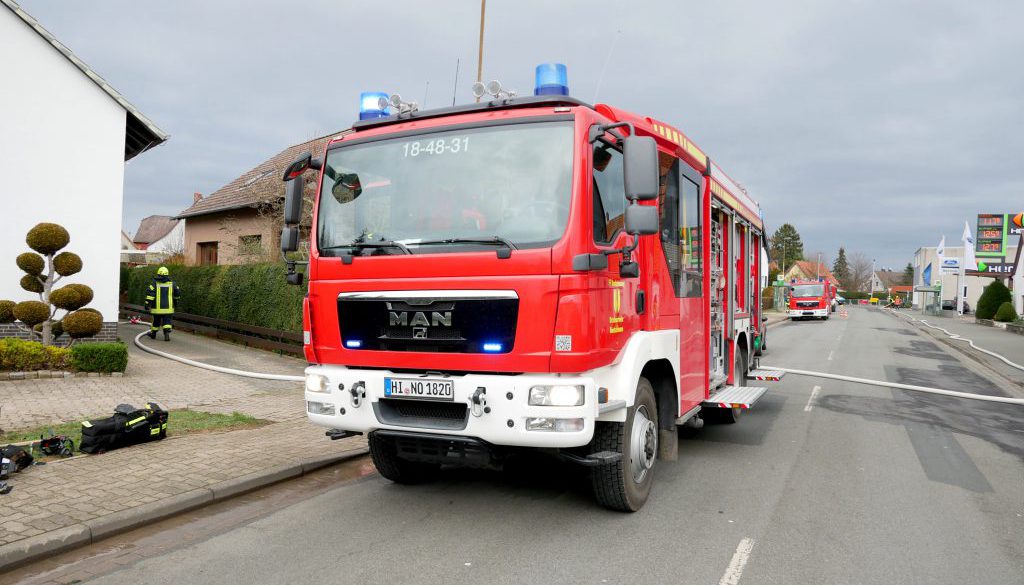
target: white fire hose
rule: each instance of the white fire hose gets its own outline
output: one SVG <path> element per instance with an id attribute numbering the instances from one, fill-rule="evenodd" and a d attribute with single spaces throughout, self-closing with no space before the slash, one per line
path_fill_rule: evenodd
<path id="1" fill-rule="evenodd" d="M 188 365 L 222 373 L 252 378 L 270 380 L 303 382 L 306 378 L 303 376 L 263 373 L 257 372 L 252 372 L 217 366 L 185 358 L 152 348 L 142 343 L 141 338 L 149 333 L 144 330 L 134 338 L 135 345 L 145 352 L 162 357 Z M 140 321 L 138 324 L 149 324 Z"/>

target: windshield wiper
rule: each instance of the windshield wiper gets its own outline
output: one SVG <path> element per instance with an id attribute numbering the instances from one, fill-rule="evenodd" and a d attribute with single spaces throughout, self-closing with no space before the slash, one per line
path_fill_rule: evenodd
<path id="1" fill-rule="evenodd" d="M 420 245 L 447 244 L 462 243 L 475 243 L 482 244 L 501 245 L 514 250 L 518 249 L 514 243 L 506 238 L 497 235 L 489 238 L 452 238 L 432 240 L 423 240 L 414 243 Z"/>
<path id="2" fill-rule="evenodd" d="M 368 241 L 370 242 L 355 241 L 350 243 L 331 246 L 320 248 L 323 250 L 333 250 L 345 248 L 364 249 L 393 248 L 398 248 L 406 255 L 412 255 L 412 252 L 404 243 L 391 240 Z"/>

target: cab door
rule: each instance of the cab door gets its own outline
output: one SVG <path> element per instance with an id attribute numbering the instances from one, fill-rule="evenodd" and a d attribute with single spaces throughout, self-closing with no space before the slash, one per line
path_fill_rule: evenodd
<path id="1" fill-rule="evenodd" d="M 678 161 L 678 222 L 680 266 L 679 284 L 680 310 L 679 326 L 680 334 L 680 388 L 681 408 L 684 413 L 697 406 L 705 399 L 708 385 L 708 371 L 706 321 L 708 317 L 704 305 L 703 274 L 703 228 L 704 208 L 701 195 L 704 178 L 684 161 Z"/>

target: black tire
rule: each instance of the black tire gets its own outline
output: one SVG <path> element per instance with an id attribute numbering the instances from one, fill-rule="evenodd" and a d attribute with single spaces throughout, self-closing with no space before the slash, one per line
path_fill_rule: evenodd
<path id="1" fill-rule="evenodd" d="M 598 422 L 590 447 L 592 452 L 610 451 L 622 454 L 621 459 L 616 463 L 593 468 L 591 476 L 593 492 L 598 503 L 608 509 L 626 512 L 635 512 L 643 506 L 649 495 L 653 481 L 658 449 L 658 419 L 657 406 L 652 386 L 648 380 L 641 377 L 638 383 L 634 405 L 628 409 L 626 423 Z M 634 462 L 632 458 L 634 427 L 641 418 L 638 413 L 649 422 L 653 423 L 653 428 L 644 422 L 639 422 L 645 427 L 638 430 L 644 437 L 643 459 Z M 638 479 L 635 467 L 642 468 Z"/>
<path id="2" fill-rule="evenodd" d="M 379 437 L 375 433 L 371 433 L 368 440 L 370 454 L 373 462 L 381 476 L 398 484 L 414 484 L 426 482 L 434 477 L 440 465 L 405 460 L 399 457 L 392 441 Z"/>
<path id="3" fill-rule="evenodd" d="M 703 408 L 700 414 L 702 419 L 709 424 L 735 424 L 739 419 L 743 411 L 741 408 Z M 747 386 L 749 382 L 748 376 L 746 351 L 738 347 L 734 360 L 734 386 Z"/>

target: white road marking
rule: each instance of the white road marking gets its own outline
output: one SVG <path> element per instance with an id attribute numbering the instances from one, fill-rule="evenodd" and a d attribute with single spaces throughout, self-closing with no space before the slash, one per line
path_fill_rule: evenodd
<path id="1" fill-rule="evenodd" d="M 740 542 L 733 556 L 729 565 L 719 582 L 719 585 L 737 585 L 742 575 L 743 570 L 748 560 L 755 541 L 749 538 L 743 538 Z"/>
<path id="2" fill-rule="evenodd" d="M 821 387 L 817 385 L 813 387 L 812 392 L 807 403 L 804 408 L 804 412 L 808 412 L 812 411 L 814 405 L 817 397 L 821 389 Z"/>
<path id="3" fill-rule="evenodd" d="M 833 361 L 834 351 L 830 351 L 830 352 L 827 359 L 829 361 Z"/>

